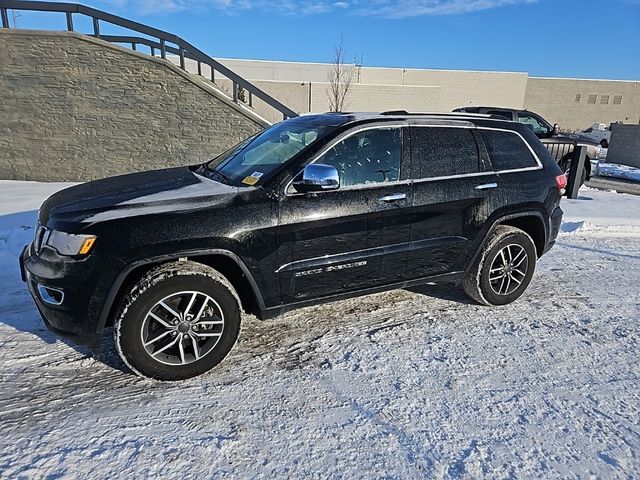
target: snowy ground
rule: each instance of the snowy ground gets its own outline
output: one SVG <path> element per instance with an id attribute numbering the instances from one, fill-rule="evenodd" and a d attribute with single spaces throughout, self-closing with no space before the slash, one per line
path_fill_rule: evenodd
<path id="1" fill-rule="evenodd" d="M 182 383 L 164 384 L 142 380 L 126 372 L 113 353 L 97 359 L 60 341 L 43 327 L 18 274 L 16 258 L 22 244 L 31 239 L 36 207 L 57 185 L 0 181 L 0 477 L 13 478 L 64 477 L 68 478 L 193 477 L 212 478 L 216 475 L 261 478 L 287 477 L 490 478 L 638 478 L 640 474 L 640 292 L 640 197 L 585 189 L 580 200 L 562 201 L 567 217 L 558 244 L 540 263 L 528 294 L 513 305 L 490 309 L 470 303 L 461 293 L 442 286 L 395 291 L 298 311 L 266 323 L 246 318 L 240 344 L 229 359 L 208 375 Z"/>

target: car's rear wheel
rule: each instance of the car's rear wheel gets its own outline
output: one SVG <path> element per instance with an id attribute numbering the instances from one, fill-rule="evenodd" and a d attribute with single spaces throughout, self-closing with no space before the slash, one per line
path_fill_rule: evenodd
<path id="1" fill-rule="evenodd" d="M 211 369 L 223 360 L 233 348 L 240 332 L 240 311 L 236 293 L 233 288 L 220 273 L 206 266 L 193 262 L 184 261 L 166 264 L 150 271 L 139 280 L 125 299 L 114 322 L 114 337 L 118 352 L 125 363 L 137 374 L 161 380 L 181 380 L 199 375 Z"/>
<path id="2" fill-rule="evenodd" d="M 481 304 L 490 305 L 504 305 L 512 302 L 519 298 L 526 290 L 532 278 L 535 268 L 537 256 L 534 242 L 526 232 L 514 227 L 501 225 L 496 228 L 484 245 L 477 259 L 465 275 L 463 283 L 465 292 L 472 298 Z"/>

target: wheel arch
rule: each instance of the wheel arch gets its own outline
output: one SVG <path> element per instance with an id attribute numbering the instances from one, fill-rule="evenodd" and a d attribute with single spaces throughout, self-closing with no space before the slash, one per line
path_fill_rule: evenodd
<path id="1" fill-rule="evenodd" d="M 548 240 L 548 228 L 543 215 L 539 210 L 528 210 L 520 212 L 501 216 L 494 220 L 481 241 L 467 264 L 467 268 L 473 264 L 482 250 L 483 245 L 493 232 L 497 226 L 502 225 L 512 226 L 521 229 L 531 236 L 535 244 L 537 257 L 540 258 L 544 252 L 545 246 Z"/>
<path id="2" fill-rule="evenodd" d="M 547 234 L 542 216 L 539 212 L 537 215 L 533 214 L 527 214 L 510 218 L 506 218 L 503 220 L 498 222 L 493 228 L 498 225 L 503 225 L 510 226 L 521 229 L 530 236 L 534 242 L 538 259 L 542 256 L 546 242 Z"/>
<path id="3" fill-rule="evenodd" d="M 138 279 L 152 268 L 165 263 L 181 259 L 185 259 L 209 266 L 220 272 L 232 285 L 240 298 L 242 309 L 247 313 L 251 313 L 261 318 L 266 307 L 260 290 L 250 271 L 240 257 L 230 251 L 222 249 L 215 249 L 211 250 L 194 250 L 147 258 L 129 264 L 120 272 L 112 284 L 102 307 L 96 328 L 96 333 L 101 333 L 108 324 L 119 304 L 130 288 Z"/>

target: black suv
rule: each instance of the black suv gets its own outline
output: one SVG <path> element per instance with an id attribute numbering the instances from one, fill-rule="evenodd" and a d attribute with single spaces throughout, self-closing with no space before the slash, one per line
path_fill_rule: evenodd
<path id="1" fill-rule="evenodd" d="M 569 134 L 561 133 L 558 124 L 552 125 L 540 115 L 531 111 L 498 107 L 476 106 L 458 108 L 452 111 L 462 113 L 478 113 L 501 117 L 527 125 L 550 151 L 563 171 L 568 175 L 573 154 L 573 146 L 566 145 L 570 148 L 557 148 L 564 144 L 569 144 L 587 147 L 587 154 L 580 184 L 582 184 L 591 177 L 591 159 L 595 160 L 600 147 L 608 148 L 608 141 L 597 142 L 586 136 L 573 133 Z"/>
<path id="2" fill-rule="evenodd" d="M 113 325 L 116 348 L 127 366 L 140 375 L 167 380 L 187 379 L 211 369 L 229 353 L 238 338 L 242 310 L 265 319 L 295 308 L 374 292 L 432 282 L 462 283 L 469 296 L 486 306 L 511 303 L 524 293 L 533 275 L 537 259 L 553 245 L 561 222 L 560 198 L 567 180 L 542 144 L 527 126 L 483 115 L 453 114 L 388 114 L 329 114 L 302 116 L 272 126 L 204 164 L 131 174 L 85 183 L 54 194 L 41 206 L 35 238 L 20 257 L 23 276 L 48 328 L 96 349 L 105 326 Z"/>

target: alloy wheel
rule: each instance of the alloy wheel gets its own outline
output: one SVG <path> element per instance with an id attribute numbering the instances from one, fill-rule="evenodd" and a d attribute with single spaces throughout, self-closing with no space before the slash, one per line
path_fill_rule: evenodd
<path id="1" fill-rule="evenodd" d="M 219 304 L 210 296 L 198 291 L 185 291 L 172 294 L 160 300 L 147 312 L 140 331 L 142 343 L 147 353 L 155 360 L 164 364 L 177 366 L 189 364 L 199 360 L 214 350 L 221 338 L 224 330 L 224 315 Z"/>
<path id="2" fill-rule="evenodd" d="M 521 245 L 515 244 L 510 244 L 500 250 L 492 262 L 489 272 L 489 282 L 494 293 L 502 296 L 509 295 L 516 291 L 526 277 L 528 266 L 528 255 L 525 249 Z"/>

